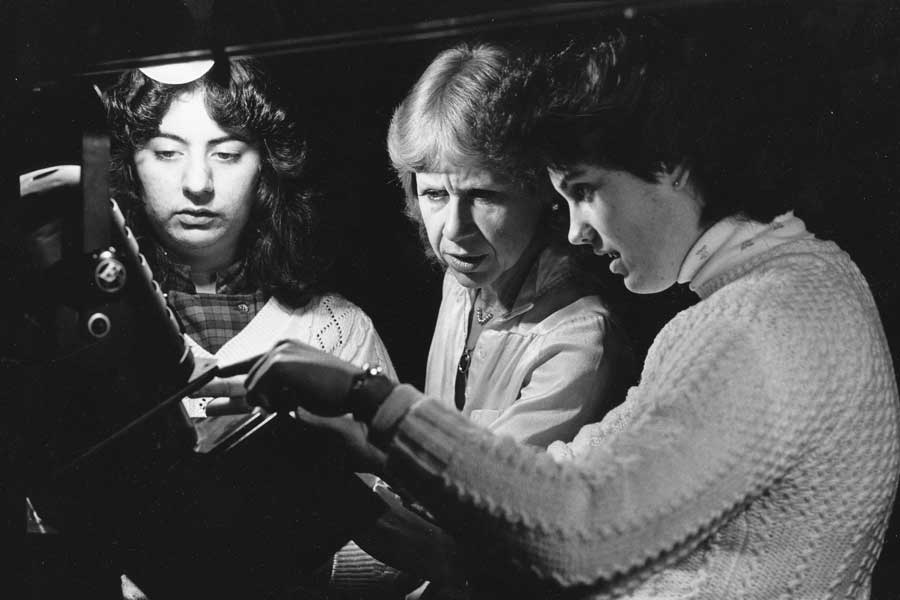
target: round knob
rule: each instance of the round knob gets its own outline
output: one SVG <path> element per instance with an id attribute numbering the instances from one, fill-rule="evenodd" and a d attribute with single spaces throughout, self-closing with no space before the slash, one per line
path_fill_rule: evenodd
<path id="1" fill-rule="evenodd" d="M 111 322 L 107 315 L 99 312 L 93 314 L 88 318 L 87 325 L 88 332 L 94 337 L 99 339 L 105 337 L 111 329 Z"/>

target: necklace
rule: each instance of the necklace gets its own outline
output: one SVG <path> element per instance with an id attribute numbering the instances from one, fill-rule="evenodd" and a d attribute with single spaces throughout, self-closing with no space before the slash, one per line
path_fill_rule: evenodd
<path id="1" fill-rule="evenodd" d="M 485 311 L 480 307 L 476 307 L 475 312 L 475 318 L 479 325 L 483 326 L 493 318 L 493 313 L 489 311 Z"/>

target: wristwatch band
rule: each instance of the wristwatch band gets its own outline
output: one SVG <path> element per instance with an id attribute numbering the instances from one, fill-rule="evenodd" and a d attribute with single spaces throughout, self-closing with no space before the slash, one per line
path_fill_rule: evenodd
<path id="1" fill-rule="evenodd" d="M 384 374 L 382 366 L 366 363 L 360 373 L 355 376 L 348 396 L 348 405 L 353 416 L 357 421 L 369 423 L 383 402 L 394 388 L 396 384 Z"/>

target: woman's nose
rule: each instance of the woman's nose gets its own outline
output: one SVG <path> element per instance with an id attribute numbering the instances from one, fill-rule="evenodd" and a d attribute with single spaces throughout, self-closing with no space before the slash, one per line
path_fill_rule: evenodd
<path id="1" fill-rule="evenodd" d="M 587 223 L 576 211 L 572 210 L 570 205 L 569 215 L 570 219 L 568 234 L 568 240 L 571 244 L 576 245 L 588 244 L 592 243 L 593 237 L 593 232 L 591 228 Z"/>
<path id="2" fill-rule="evenodd" d="M 456 196 L 451 196 L 445 208 L 446 214 L 443 230 L 444 237 L 451 240 L 459 239 L 465 236 L 470 228 L 472 220 L 471 210 L 469 204 Z"/>
<path id="3" fill-rule="evenodd" d="M 182 186 L 185 193 L 192 198 L 199 200 L 205 200 L 212 196 L 213 188 L 213 178 L 211 169 L 206 160 L 196 158 L 191 160 L 187 163 L 183 177 Z"/>

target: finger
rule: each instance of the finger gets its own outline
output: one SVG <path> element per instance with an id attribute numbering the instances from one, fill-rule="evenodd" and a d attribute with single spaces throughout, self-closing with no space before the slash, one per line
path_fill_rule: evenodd
<path id="1" fill-rule="evenodd" d="M 295 339 L 287 339 L 283 339 L 279 341 L 273 346 L 273 350 L 283 350 L 288 349 L 302 353 L 303 352 L 311 352 L 315 354 L 321 354 L 323 351 L 313 346 L 306 344 Z"/>
<path id="2" fill-rule="evenodd" d="M 248 389 L 252 389 L 257 385 L 257 381 L 271 368 L 272 364 L 276 363 L 285 358 L 290 351 L 292 345 L 289 339 L 277 343 L 257 361 L 253 364 L 247 374 L 247 384 Z"/>
<path id="3" fill-rule="evenodd" d="M 259 385 L 261 380 L 269 371 L 273 365 L 283 358 L 281 352 L 271 351 L 257 361 L 248 372 L 245 382 L 248 391 L 254 391 Z"/>
<path id="4" fill-rule="evenodd" d="M 217 372 L 219 377 L 225 378 L 237 375 L 246 375 L 250 370 L 260 359 L 263 355 L 259 354 L 238 362 L 219 368 Z"/>
<path id="5" fill-rule="evenodd" d="M 310 411 L 323 416 L 333 416 L 344 413 L 343 404 L 350 387 L 352 376 L 358 370 L 350 364 L 322 351 L 296 343 L 280 343 L 252 368 L 245 383 L 251 403 L 269 407 L 276 406 L 281 410 L 294 406 L 300 402 Z"/>
<path id="6" fill-rule="evenodd" d="M 209 396 L 218 397 L 241 397 L 246 396 L 247 392 L 245 385 L 246 375 L 238 375 L 230 377 L 216 377 L 191 395 L 195 397 L 205 397 Z"/>
<path id="7" fill-rule="evenodd" d="M 329 356 L 325 353 L 308 345 L 288 339 L 279 342 L 255 364 L 251 368 L 247 374 L 247 388 L 251 390 L 259 385 L 259 381 L 271 370 L 274 365 L 287 362 L 296 363 L 309 363 L 317 356 Z"/>
<path id="8" fill-rule="evenodd" d="M 247 384 L 248 390 L 247 400 L 250 404 L 261 406 L 267 410 L 273 412 L 294 410 L 298 403 L 298 391 L 303 386 L 289 379 L 285 372 L 287 367 L 294 367 L 293 363 L 287 364 L 278 355 L 263 359 L 271 361 L 256 372 L 256 381 Z"/>
<path id="9" fill-rule="evenodd" d="M 334 424 L 339 423 L 349 427 L 351 423 L 355 426 L 361 425 L 353 420 L 352 416 L 347 414 L 336 416 L 330 416 L 326 417 L 317 415 L 309 411 L 302 406 L 298 405 L 294 410 L 298 420 L 308 424 L 331 429 L 341 429 L 342 427 Z"/>
<path id="10" fill-rule="evenodd" d="M 245 397 L 221 397 L 213 399 L 206 404 L 206 414 L 208 417 L 225 415 L 244 414 L 252 411 L 252 407 L 247 402 Z"/>

